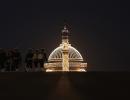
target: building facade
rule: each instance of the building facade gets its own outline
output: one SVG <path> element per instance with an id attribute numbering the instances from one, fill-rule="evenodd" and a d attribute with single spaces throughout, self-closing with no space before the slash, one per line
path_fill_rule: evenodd
<path id="1" fill-rule="evenodd" d="M 79 51 L 74 48 L 74 46 L 73 48 L 69 42 L 69 35 L 70 33 L 67 27 L 65 25 L 64 28 L 61 32 L 62 36 L 62 43 L 57 48 L 53 50 L 48 59 L 48 62 L 44 64 L 44 65 L 46 72 L 53 72 L 64 71 L 66 72 L 73 71 L 86 72 L 87 67 L 87 63 L 84 63 L 83 58 L 79 52 Z"/>

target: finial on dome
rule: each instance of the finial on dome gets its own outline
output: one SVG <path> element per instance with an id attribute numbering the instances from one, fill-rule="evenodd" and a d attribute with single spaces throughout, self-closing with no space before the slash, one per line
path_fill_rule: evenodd
<path id="1" fill-rule="evenodd" d="M 64 26 L 64 30 L 68 29 L 67 28 L 65 24 Z"/>
<path id="2" fill-rule="evenodd" d="M 62 29 L 62 33 L 69 33 L 68 29 L 67 28 L 65 24 L 63 31 Z"/>
<path id="3" fill-rule="evenodd" d="M 69 25 L 67 20 L 65 18 L 64 20 L 64 24 L 63 22 L 64 28 L 65 29 L 69 29 Z"/>
<path id="4" fill-rule="evenodd" d="M 69 34 L 70 33 L 66 25 L 64 25 L 64 27 L 61 32 L 62 34 L 62 43 L 69 43 L 69 38 L 68 40 Z"/>

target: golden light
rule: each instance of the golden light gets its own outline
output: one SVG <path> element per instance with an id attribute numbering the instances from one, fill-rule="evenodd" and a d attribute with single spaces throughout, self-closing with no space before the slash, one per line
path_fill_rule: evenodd
<path id="1" fill-rule="evenodd" d="M 83 58 L 79 52 L 78 50 L 71 46 L 70 42 L 69 44 L 68 34 L 69 32 L 66 26 L 65 26 L 63 30 L 62 31 L 62 43 L 57 48 L 53 50 L 48 59 L 48 63 L 45 63 L 44 65 L 47 73 L 48 72 L 54 72 L 61 71 L 66 72 L 73 71 L 82 72 L 86 72 L 87 63 L 83 63 Z"/>
<path id="2" fill-rule="evenodd" d="M 50 69 L 46 69 L 46 72 L 52 72 L 54 71 Z"/>

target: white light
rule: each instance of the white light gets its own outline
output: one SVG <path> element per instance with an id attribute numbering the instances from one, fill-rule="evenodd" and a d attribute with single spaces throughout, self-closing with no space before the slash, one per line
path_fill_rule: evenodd
<path id="1" fill-rule="evenodd" d="M 49 69 L 47 69 L 46 72 L 53 72 L 53 70 Z"/>
<path id="2" fill-rule="evenodd" d="M 84 69 L 80 69 L 76 71 L 82 72 L 86 72 L 86 70 Z"/>

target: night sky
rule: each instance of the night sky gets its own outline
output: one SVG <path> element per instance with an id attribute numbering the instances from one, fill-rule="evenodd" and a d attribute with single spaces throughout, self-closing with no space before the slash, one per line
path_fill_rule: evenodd
<path id="1" fill-rule="evenodd" d="M 11 0 L 4 0 L 0 2 L 0 48 L 20 48 L 21 52 L 25 52 L 29 48 L 44 48 L 49 56 L 52 50 L 58 46 L 61 42 L 61 36 L 60 32 L 63 27 L 64 21 L 66 19 L 69 25 L 70 25 L 71 29 L 70 43 L 81 53 L 84 58 L 84 60 L 88 62 L 88 71 L 102 70 L 107 71 L 109 70 L 114 71 L 118 71 L 123 70 L 130 71 L 129 61 L 130 43 L 129 35 L 130 33 L 130 19 L 129 6 L 129 2 L 122 1 L 118 0 L 89 0 L 81 1 L 83 0 L 78 1 L 74 0 L 73 1 L 69 0 L 62 1 L 62 0 L 57 1 L 57 0 L 46 1 L 44 0 L 39 1 L 37 0 L 28 1 L 20 0 L 15 1 Z"/>

